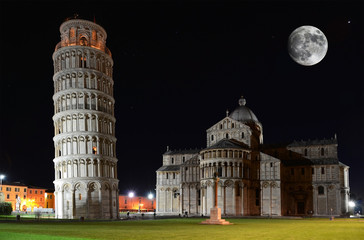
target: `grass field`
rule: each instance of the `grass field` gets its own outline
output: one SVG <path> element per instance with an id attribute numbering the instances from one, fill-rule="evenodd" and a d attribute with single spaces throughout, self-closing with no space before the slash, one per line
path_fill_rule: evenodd
<path id="1" fill-rule="evenodd" d="M 84 239 L 158 239 L 193 239 L 204 240 L 221 239 L 225 240 L 232 239 L 291 239 L 308 240 L 321 239 L 353 239 L 357 240 L 364 239 L 364 219 L 335 219 L 333 222 L 328 219 L 309 219 L 297 220 L 275 219 L 228 219 L 233 225 L 224 226 L 208 225 L 200 225 L 199 223 L 205 219 L 190 218 L 186 219 L 176 219 L 125 221 L 99 222 L 52 222 L 32 221 L 10 222 L 0 221 L 0 240 L 58 240 L 65 239 L 69 240 Z"/>

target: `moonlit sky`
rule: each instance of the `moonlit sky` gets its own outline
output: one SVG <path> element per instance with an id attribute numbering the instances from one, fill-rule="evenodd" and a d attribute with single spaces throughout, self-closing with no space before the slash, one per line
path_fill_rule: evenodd
<path id="1" fill-rule="evenodd" d="M 120 2 L 106 1 L 41 1 L 0 1 L 1 54 L 0 75 L 1 82 L 0 93 L 0 173 L 6 174 L 6 181 L 20 181 L 26 184 L 53 188 L 54 172 L 53 117 L 53 65 L 52 56 L 55 46 L 60 40 L 59 27 L 66 18 L 78 13 L 80 18 L 94 20 L 108 31 L 107 46 L 111 50 L 114 62 L 114 87 L 116 127 L 119 188 L 122 195 L 133 189 L 137 195 L 143 195 L 155 189 L 155 172 L 162 164 L 162 156 L 168 145 L 171 149 L 200 148 L 206 147 L 206 129 L 225 117 L 227 108 L 233 112 L 241 95 L 246 98 L 248 106 L 262 123 L 265 143 L 278 143 L 304 139 L 331 138 L 337 133 L 339 148 L 339 160 L 350 167 L 350 184 L 352 193 L 364 197 L 363 177 L 364 161 L 364 100 L 363 96 L 364 66 L 364 40 L 363 3 L 344 1 L 265 2 L 213 1 L 124 1 Z M 287 51 L 287 40 L 292 31 L 301 25 L 311 25 L 320 29 L 328 39 L 328 51 L 326 56 L 319 64 L 309 67 L 301 66 L 291 59 Z"/>

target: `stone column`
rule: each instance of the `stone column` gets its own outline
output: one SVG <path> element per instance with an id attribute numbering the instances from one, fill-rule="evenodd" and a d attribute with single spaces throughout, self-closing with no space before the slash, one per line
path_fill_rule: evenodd
<path id="1" fill-rule="evenodd" d="M 63 207 L 64 209 L 64 203 L 63 198 L 64 192 L 63 190 L 59 192 L 58 191 L 59 195 L 58 198 L 57 198 L 59 202 L 58 210 L 59 210 L 57 214 L 58 216 L 58 218 L 63 218 L 64 214 L 63 210 L 64 211 Z"/>
<path id="2" fill-rule="evenodd" d="M 220 179 L 218 178 L 216 173 L 215 172 L 216 177 L 215 178 L 215 190 L 214 188 L 215 192 L 215 199 L 214 204 L 215 208 L 218 208 L 218 183 Z"/>
<path id="3" fill-rule="evenodd" d="M 224 183 L 221 190 L 222 190 L 222 194 L 223 208 L 223 214 L 226 215 L 226 188 L 225 183 Z"/>
<path id="4" fill-rule="evenodd" d="M 55 208 L 55 218 L 58 218 L 59 211 L 58 206 L 59 202 L 58 197 L 58 192 L 56 191 L 54 192 L 55 204 L 54 202 L 55 206 L 54 204 Z"/>
<path id="5" fill-rule="evenodd" d="M 233 214 L 237 215 L 236 202 L 236 190 L 235 181 L 233 181 L 232 190 L 232 204 Z"/>
<path id="6" fill-rule="evenodd" d="M 316 216 L 318 214 L 317 210 L 318 212 L 318 199 L 317 194 L 318 196 L 317 190 L 317 186 L 315 185 L 313 185 L 313 211 L 315 212 L 312 214 Z"/>
<path id="7" fill-rule="evenodd" d="M 241 199 L 240 203 L 241 201 L 241 214 L 243 217 L 244 213 L 244 185 L 245 184 L 241 183 L 240 192 L 241 190 L 240 199 L 241 197 L 240 201 Z"/>
<path id="8" fill-rule="evenodd" d="M 181 208 L 179 209 L 181 209 L 179 213 L 182 215 L 183 215 L 183 212 L 185 208 L 184 203 L 184 187 L 182 184 L 180 188 L 181 189 L 180 198 L 180 204 Z"/>
<path id="9" fill-rule="evenodd" d="M 190 207 L 191 195 L 191 191 L 190 187 L 192 187 L 188 185 L 188 213 L 189 215 L 191 211 Z"/>
<path id="10" fill-rule="evenodd" d="M 102 193 L 102 182 L 99 182 L 101 186 L 98 190 L 99 194 L 99 200 L 100 212 L 100 216 L 103 216 L 103 208 Z"/>
<path id="11" fill-rule="evenodd" d="M 171 195 L 170 199 L 171 201 L 170 202 L 170 207 L 172 213 L 173 211 L 173 196 L 174 198 L 173 193 L 173 188 L 170 192 L 170 197 Z"/>
<path id="12" fill-rule="evenodd" d="M 214 203 L 214 207 L 210 209 L 210 219 L 208 219 L 205 221 L 201 222 L 201 224 L 207 224 L 222 225 L 226 225 L 230 224 L 229 222 L 224 220 L 225 219 L 221 219 L 221 210 L 222 209 L 218 208 L 218 185 L 219 179 L 216 172 L 214 174 L 215 178 L 214 179 L 215 184 L 214 191 L 215 199 Z"/>

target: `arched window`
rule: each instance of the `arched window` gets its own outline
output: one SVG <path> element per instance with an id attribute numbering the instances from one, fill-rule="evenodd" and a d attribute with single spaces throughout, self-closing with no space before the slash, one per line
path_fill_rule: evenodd
<path id="1" fill-rule="evenodd" d="M 307 156 L 308 152 L 308 150 L 306 149 L 304 149 L 304 156 Z"/>
<path id="2" fill-rule="evenodd" d="M 80 45 L 83 46 L 87 46 L 88 44 L 88 42 L 86 38 L 85 37 L 81 37 L 80 40 Z"/>
<path id="3" fill-rule="evenodd" d="M 244 136 L 244 132 L 241 133 L 241 138 L 244 139 L 245 135 Z"/>
<path id="4" fill-rule="evenodd" d="M 75 30 L 76 29 L 72 28 L 70 30 L 70 38 L 74 37 L 75 35 Z"/>
<path id="5" fill-rule="evenodd" d="M 324 148 L 321 148 L 321 156 L 324 156 Z"/>
<path id="6" fill-rule="evenodd" d="M 229 138 L 229 134 L 227 132 L 226 134 L 226 138 Z"/>
<path id="7" fill-rule="evenodd" d="M 215 140 L 214 139 L 214 135 L 211 135 L 211 141 Z"/>
<path id="8" fill-rule="evenodd" d="M 222 129 L 223 125 L 221 123 L 220 125 L 220 129 Z"/>
<path id="9" fill-rule="evenodd" d="M 232 122 L 231 127 L 234 128 L 234 123 L 233 124 Z"/>
<path id="10" fill-rule="evenodd" d="M 220 166 L 218 166 L 218 172 L 217 170 L 218 177 L 222 177 L 222 167 Z"/>
<path id="11" fill-rule="evenodd" d="M 174 158 L 172 156 L 171 161 L 171 163 L 174 164 Z"/>
<path id="12" fill-rule="evenodd" d="M 324 195 L 324 187 L 323 186 L 319 186 L 318 189 L 318 194 L 320 195 Z"/>

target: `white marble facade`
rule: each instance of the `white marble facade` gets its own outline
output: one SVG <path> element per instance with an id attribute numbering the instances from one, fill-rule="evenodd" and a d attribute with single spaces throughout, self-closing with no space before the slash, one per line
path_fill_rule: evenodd
<path id="1" fill-rule="evenodd" d="M 54 68 L 54 93 L 53 97 L 54 105 L 54 114 L 53 118 L 55 133 L 54 139 L 55 153 L 54 163 L 55 175 L 55 208 L 56 218 L 65 218 L 70 219 L 82 217 L 92 219 L 113 219 L 118 218 L 118 190 L 115 126 L 113 88 L 112 68 L 113 64 L 110 51 L 106 46 L 107 34 L 102 27 L 93 22 L 80 19 L 72 19 L 66 21 L 60 26 L 61 40 L 57 45 L 53 54 Z"/>
<path id="2" fill-rule="evenodd" d="M 208 215 L 215 202 L 214 187 L 214 173 L 218 175 L 220 179 L 218 187 L 218 205 L 223 215 L 239 216 L 248 215 L 275 216 L 289 215 L 300 216 L 311 216 L 344 215 L 348 210 L 349 187 L 348 178 L 349 167 L 338 161 L 337 152 L 337 138 L 320 140 L 295 142 L 287 145 L 263 145 L 263 127 L 253 112 L 246 105 L 246 101 L 242 96 L 239 100 L 239 106 L 230 114 L 206 130 L 207 146 L 203 149 L 175 150 L 168 149 L 163 155 L 163 165 L 156 171 L 157 213 L 167 215 L 189 214 L 196 215 Z"/>

